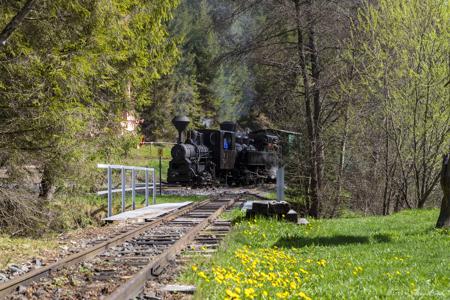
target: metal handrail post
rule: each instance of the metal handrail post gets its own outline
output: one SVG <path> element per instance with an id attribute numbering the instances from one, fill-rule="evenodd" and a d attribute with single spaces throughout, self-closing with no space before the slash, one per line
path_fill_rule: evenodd
<path id="1" fill-rule="evenodd" d="M 126 172 L 125 168 L 122 167 L 121 172 L 121 177 L 122 195 L 122 212 L 124 212 L 126 208 Z"/>
<path id="2" fill-rule="evenodd" d="M 149 204 L 149 174 L 148 170 L 146 170 L 145 173 L 145 206 L 148 206 Z"/>
<path id="3" fill-rule="evenodd" d="M 152 184 L 153 200 L 153 204 L 156 204 L 156 191 L 155 174 L 155 169 L 152 169 Z"/>
<path id="4" fill-rule="evenodd" d="M 136 173 L 135 169 L 132 169 L 132 210 L 135 210 L 136 206 L 135 202 L 136 190 Z"/>
<path id="5" fill-rule="evenodd" d="M 112 215 L 112 168 L 110 167 L 109 166 L 107 170 L 108 192 L 108 217 L 111 217 Z"/>
<path id="6" fill-rule="evenodd" d="M 155 168 L 129 166 L 117 165 L 97 164 L 97 168 L 107 169 L 107 189 L 101 191 L 97 191 L 97 195 L 103 195 L 107 194 L 108 198 L 107 209 L 107 214 L 110 218 L 113 214 L 113 194 L 121 192 L 122 193 L 121 206 L 122 212 L 126 212 L 126 193 L 131 190 L 132 194 L 132 210 L 136 210 L 136 191 L 141 190 L 145 190 L 145 205 L 149 206 L 150 188 L 152 189 L 153 204 L 156 204 L 156 183 L 155 176 L 156 178 Z M 113 189 L 113 170 L 121 170 L 121 186 L 116 189 Z M 137 171 L 145 171 L 145 182 L 138 183 Z M 131 171 L 131 183 L 127 188 L 127 171 Z M 152 173 L 152 187 L 149 182 L 150 170 Z"/>
<path id="7" fill-rule="evenodd" d="M 285 175 L 285 170 L 284 166 L 280 166 L 277 170 L 277 175 L 276 182 L 277 200 L 280 201 L 284 201 L 285 197 L 285 193 L 284 191 L 285 187 L 285 183 L 284 179 Z"/>
<path id="8" fill-rule="evenodd" d="M 159 195 L 162 195 L 162 157 L 160 154 L 159 159 Z"/>

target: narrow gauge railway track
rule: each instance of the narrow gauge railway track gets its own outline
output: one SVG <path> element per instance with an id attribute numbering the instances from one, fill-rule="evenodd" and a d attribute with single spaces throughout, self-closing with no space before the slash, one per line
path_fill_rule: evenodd
<path id="1" fill-rule="evenodd" d="M 115 299 L 128 299 L 138 295 L 143 288 L 147 279 L 159 275 L 164 269 L 187 245 L 193 241 L 197 234 L 211 223 L 224 211 L 234 203 L 239 196 L 230 194 L 222 194 L 211 200 L 206 200 L 189 206 L 147 223 L 82 252 L 75 254 L 47 267 L 39 269 L 0 285 L 0 298 L 15 299 L 27 298 L 32 299 L 96 299 L 100 298 Z"/>
<path id="2" fill-rule="evenodd" d="M 176 285 L 171 285 L 176 277 L 180 274 L 186 264 L 189 264 L 195 257 L 200 256 L 206 258 L 211 257 L 218 249 L 222 241 L 232 228 L 232 222 L 228 220 L 217 218 L 200 232 L 190 244 L 177 257 L 174 263 L 169 266 L 162 276 L 159 276 L 153 280 L 146 280 L 145 288 L 136 298 L 137 300 L 160 299 L 179 299 L 183 299 L 182 295 L 193 293 L 190 286 L 187 290 L 184 288 L 178 289 L 181 287 Z M 231 211 L 232 209 L 237 207 L 241 203 L 236 202 L 233 207 L 229 207 L 227 211 Z M 178 296 L 174 298 L 172 293 L 178 293 Z"/>

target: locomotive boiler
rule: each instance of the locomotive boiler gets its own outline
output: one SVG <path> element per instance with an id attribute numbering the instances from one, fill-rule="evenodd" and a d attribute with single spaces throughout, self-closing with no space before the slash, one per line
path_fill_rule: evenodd
<path id="1" fill-rule="evenodd" d="M 237 123 L 229 122 L 222 122 L 218 130 L 208 129 L 186 130 L 190 120 L 184 116 L 177 116 L 172 121 L 178 132 L 178 141 L 171 151 L 172 159 L 169 164 L 168 177 L 168 182 L 186 185 L 206 185 L 222 183 L 232 185 L 245 185 L 275 181 L 281 147 L 279 137 L 268 130 L 261 130 L 248 133 L 237 131 Z"/>

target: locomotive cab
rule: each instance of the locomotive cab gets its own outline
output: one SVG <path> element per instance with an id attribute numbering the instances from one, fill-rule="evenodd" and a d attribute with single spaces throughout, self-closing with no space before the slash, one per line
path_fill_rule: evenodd
<path id="1" fill-rule="evenodd" d="M 198 130 L 203 134 L 204 138 L 204 145 L 210 149 L 212 162 L 216 165 L 219 170 L 230 170 L 234 168 L 234 166 L 237 154 L 236 147 L 236 134 L 235 132 L 220 130 L 210 130 Z"/>

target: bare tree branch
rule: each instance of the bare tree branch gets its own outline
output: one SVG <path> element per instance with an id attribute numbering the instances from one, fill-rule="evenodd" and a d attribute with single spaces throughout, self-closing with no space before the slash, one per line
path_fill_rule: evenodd
<path id="1" fill-rule="evenodd" d="M 0 34 L 0 49 L 5 46 L 7 41 L 9 38 L 13 33 L 20 25 L 28 14 L 33 8 L 37 0 L 28 0 L 25 4 L 24 6 L 13 18 L 6 26 L 2 31 Z"/>

